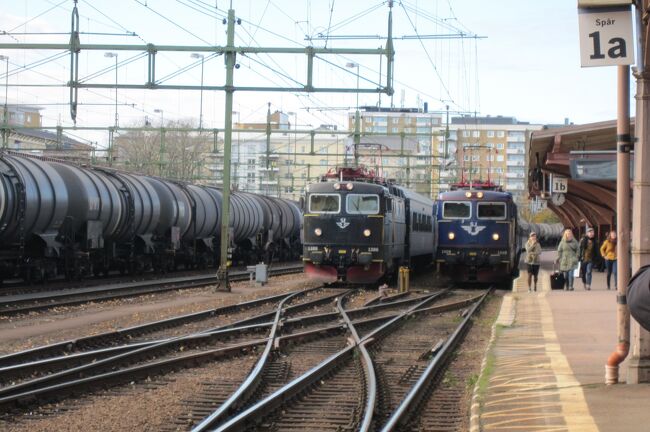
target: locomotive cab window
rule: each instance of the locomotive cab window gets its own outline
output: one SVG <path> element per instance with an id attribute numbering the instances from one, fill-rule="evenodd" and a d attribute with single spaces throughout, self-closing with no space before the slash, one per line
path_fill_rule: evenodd
<path id="1" fill-rule="evenodd" d="M 448 219 L 465 219 L 470 217 L 471 213 L 471 202 L 443 202 L 443 218 Z"/>
<path id="2" fill-rule="evenodd" d="M 336 194 L 311 194 L 309 197 L 309 213 L 329 213 L 336 214 L 340 212 L 340 195 Z"/>
<path id="3" fill-rule="evenodd" d="M 348 214 L 379 214 L 379 196 L 374 194 L 348 194 L 346 198 L 346 208 Z"/>
<path id="4" fill-rule="evenodd" d="M 477 207 L 478 217 L 480 219 L 489 219 L 500 220 L 505 219 L 506 215 L 506 204 L 502 202 L 480 202 Z"/>

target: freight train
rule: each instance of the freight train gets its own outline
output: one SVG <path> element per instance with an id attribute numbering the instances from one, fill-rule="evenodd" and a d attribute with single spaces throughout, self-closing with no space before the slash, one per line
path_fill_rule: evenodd
<path id="1" fill-rule="evenodd" d="M 404 188 L 388 182 L 362 167 L 350 168 L 340 167 L 329 172 L 319 182 L 308 186 L 304 201 L 303 258 L 306 273 L 309 278 L 328 283 L 339 281 L 357 284 L 371 284 L 376 283 L 394 274 L 399 266 L 432 261 L 435 249 L 435 219 L 433 201 Z"/>
<path id="2" fill-rule="evenodd" d="M 468 282 L 507 282 L 517 275 L 521 246 L 521 239 L 517 232 L 518 222 L 517 208 L 511 194 L 503 191 L 497 186 L 489 182 L 475 184 L 454 184 L 451 191 L 441 193 L 437 202 L 437 219 L 439 236 L 436 260 L 439 269 L 457 281 Z"/>
<path id="3" fill-rule="evenodd" d="M 181 266 L 185 268 L 204 267 L 218 262 L 222 195 L 220 189 L 96 167 L 84 167 L 65 162 L 23 155 L 6 151 L 0 154 L 0 280 L 18 277 L 28 281 L 49 279 L 61 275 L 72 278 L 103 274 L 112 270 L 134 273 L 150 270 L 165 271 Z M 300 240 L 301 213 L 298 204 L 287 200 L 234 191 L 231 195 L 230 218 L 233 262 L 255 262 L 262 259 L 297 259 L 301 253 Z"/>

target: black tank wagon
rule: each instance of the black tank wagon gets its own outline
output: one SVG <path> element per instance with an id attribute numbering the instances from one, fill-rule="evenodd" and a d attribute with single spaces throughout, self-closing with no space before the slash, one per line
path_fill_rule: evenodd
<path id="1" fill-rule="evenodd" d="M 7 152 L 0 153 L 0 278 L 48 279 L 62 274 L 69 278 L 106 273 L 113 269 L 121 272 L 166 271 L 181 265 L 186 268 L 203 267 L 218 262 L 221 222 L 222 194 L 218 188 L 190 184 L 103 168 L 82 167 L 70 163 Z M 249 263 L 264 259 L 297 259 L 301 251 L 300 238 L 301 214 L 297 203 L 282 199 L 234 191 L 231 195 L 230 220 L 233 261 Z"/>

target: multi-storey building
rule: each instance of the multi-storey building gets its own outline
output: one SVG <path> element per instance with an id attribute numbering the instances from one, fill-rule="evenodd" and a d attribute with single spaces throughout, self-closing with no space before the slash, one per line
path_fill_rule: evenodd
<path id="1" fill-rule="evenodd" d="M 390 108 L 370 106 L 360 108 L 359 112 L 360 116 L 359 129 L 361 137 L 357 153 L 359 162 L 377 170 L 382 177 L 390 178 L 425 195 L 432 195 L 432 172 L 437 168 L 438 162 L 435 150 L 432 146 L 434 136 L 438 136 L 442 118 L 440 114 L 430 113 L 425 108 Z M 355 111 L 348 114 L 348 129 L 350 133 L 347 139 L 347 150 L 348 160 L 354 160 L 354 151 Z"/>
<path id="2" fill-rule="evenodd" d="M 9 129 L 5 143 L 3 138 L 3 144 L 9 149 L 32 154 L 43 155 L 86 163 L 90 161 L 93 148 L 89 145 L 65 135 L 60 128 L 56 133 L 41 129 L 42 125 L 41 106 L 15 105 L 6 105 L 7 113 L 7 122 Z"/>
<path id="3" fill-rule="evenodd" d="M 450 127 L 450 131 L 447 143 L 449 150 L 450 162 L 456 165 L 455 169 L 440 173 L 440 190 L 444 190 L 453 181 L 490 180 L 503 186 L 505 190 L 510 191 L 519 200 L 525 200 L 527 185 L 527 143 L 532 131 L 541 129 L 544 125 L 537 125 L 518 121 L 513 117 L 496 116 L 476 117 L 467 116 L 453 118 Z M 440 142 L 439 147 L 444 143 Z"/>
<path id="4" fill-rule="evenodd" d="M 298 200 L 305 190 L 306 185 L 315 181 L 329 169 L 343 163 L 346 138 L 346 133 L 341 133 L 335 125 L 324 125 L 309 131 L 296 131 L 289 122 L 287 114 L 278 111 L 270 115 L 268 123 L 235 123 L 232 139 L 231 162 L 231 183 L 234 189 Z M 221 152 L 211 154 L 206 165 L 208 183 L 219 185 L 223 183 L 222 171 L 224 159 Z"/>

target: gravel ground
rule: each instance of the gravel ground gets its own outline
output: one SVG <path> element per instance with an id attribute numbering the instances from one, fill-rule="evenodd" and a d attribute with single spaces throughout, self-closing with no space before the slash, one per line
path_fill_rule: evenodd
<path id="1" fill-rule="evenodd" d="M 31 415 L 17 418 L 10 423 L 0 421 L 0 429 L 8 431 L 50 432 L 55 431 L 120 431 L 159 431 L 163 429 L 169 429 L 176 419 L 189 415 L 188 406 L 183 402 L 205 392 L 212 382 L 225 390 L 233 390 L 242 381 L 257 359 L 257 355 L 253 354 L 167 375 L 162 379 L 143 384 L 138 384 L 119 389 L 97 393 L 83 399 L 48 405 L 38 410 Z M 177 430 L 185 430 L 188 428 L 179 426 Z"/>
<path id="2" fill-rule="evenodd" d="M 170 317 L 209 309 L 284 292 L 314 287 L 316 283 L 309 281 L 301 274 L 273 277 L 265 287 L 253 287 L 247 282 L 232 283 L 232 293 L 212 292 L 210 286 L 202 289 L 181 290 L 120 300 L 70 307 L 34 313 L 20 317 L 0 317 L 0 354 L 10 353 L 52 343 L 63 341 L 114 330 Z"/>

